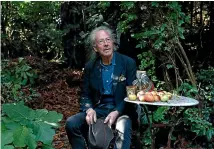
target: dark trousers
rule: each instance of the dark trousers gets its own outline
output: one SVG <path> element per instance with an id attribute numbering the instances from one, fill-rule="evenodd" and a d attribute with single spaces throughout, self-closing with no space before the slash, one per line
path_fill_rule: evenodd
<path id="1" fill-rule="evenodd" d="M 85 112 L 81 112 L 74 115 L 72 116 L 67 119 L 65 127 L 69 141 L 72 147 L 72 149 L 85 149 L 87 148 L 87 144 L 88 128 L 89 128 L 87 123 L 85 119 L 86 118 L 86 114 Z M 118 133 L 115 141 L 115 149 L 130 149 L 131 141 L 131 132 L 132 130 L 131 121 L 129 117 L 124 115 L 118 118 L 116 124 L 116 129 Z M 113 108 L 105 108 L 107 107 L 101 105 L 100 107 L 93 109 L 96 111 L 97 117 L 97 118 L 106 117 L 112 110 L 113 112 Z"/>

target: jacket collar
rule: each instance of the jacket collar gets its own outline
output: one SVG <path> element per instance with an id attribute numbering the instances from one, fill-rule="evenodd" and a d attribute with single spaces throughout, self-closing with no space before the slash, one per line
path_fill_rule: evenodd
<path id="1" fill-rule="evenodd" d="M 124 70 L 124 65 L 125 67 L 123 59 L 121 55 L 122 54 L 120 54 L 117 52 L 115 52 L 115 61 L 116 65 L 114 66 L 113 79 L 113 93 L 115 93 L 117 86 L 118 80 L 120 76 L 122 71 Z"/>
<path id="2" fill-rule="evenodd" d="M 124 65 L 125 67 L 124 62 L 122 56 L 118 52 L 114 52 L 114 60 L 115 62 L 112 61 L 113 64 L 116 64 L 114 65 L 113 80 L 113 93 L 115 93 L 118 80 L 121 74 L 122 70 L 124 70 Z M 98 57 L 95 61 L 95 74 L 93 74 L 97 77 L 95 78 L 98 78 L 98 82 L 100 93 L 102 93 L 103 85 L 102 76 L 102 72 L 101 74 L 102 70 L 101 71 L 102 67 L 100 63 L 101 57 Z"/>

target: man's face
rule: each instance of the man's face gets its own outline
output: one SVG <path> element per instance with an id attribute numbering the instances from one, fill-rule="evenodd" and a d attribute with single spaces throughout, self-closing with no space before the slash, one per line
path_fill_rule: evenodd
<path id="1" fill-rule="evenodd" d="M 109 34 L 105 31 L 103 30 L 101 30 L 97 32 L 95 38 L 95 44 L 94 48 L 95 52 L 98 52 L 99 53 L 101 57 L 107 57 L 112 56 L 113 52 L 113 42 Z"/>

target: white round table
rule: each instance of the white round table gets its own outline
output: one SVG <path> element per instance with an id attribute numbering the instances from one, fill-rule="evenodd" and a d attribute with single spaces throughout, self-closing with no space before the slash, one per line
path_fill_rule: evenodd
<path id="1" fill-rule="evenodd" d="M 196 100 L 188 97 L 180 96 L 175 96 L 173 95 L 171 99 L 166 102 L 159 101 L 157 102 L 143 102 L 138 100 L 132 101 L 134 100 L 129 100 L 127 96 L 124 100 L 127 102 L 134 103 L 142 106 L 145 112 L 146 116 L 147 119 L 149 123 L 149 127 L 151 135 L 152 142 L 151 147 L 153 149 L 155 149 L 155 144 L 154 137 L 155 139 L 152 129 L 152 118 L 150 119 L 148 115 L 149 115 L 148 110 L 146 105 L 161 106 L 179 107 L 185 107 L 182 112 L 182 113 L 190 106 L 194 106 L 200 103 Z M 175 116 L 171 116 L 174 117 L 173 124 L 172 122 L 173 126 L 169 129 L 174 130 L 174 127 L 178 124 L 179 119 Z M 171 140 L 169 141 L 168 139 L 167 147 L 170 148 L 171 146 Z M 168 138 L 170 138 L 169 135 Z M 172 131 L 171 132 L 172 134 Z"/>
<path id="2" fill-rule="evenodd" d="M 178 107 L 183 106 L 193 106 L 198 104 L 200 103 L 196 100 L 188 97 L 180 96 L 175 96 L 173 95 L 171 99 L 166 102 L 159 101 L 157 102 L 145 102 L 137 100 L 129 100 L 127 96 L 124 100 L 127 102 L 129 102 L 137 104 L 153 105 L 160 106 L 180 106 Z"/>

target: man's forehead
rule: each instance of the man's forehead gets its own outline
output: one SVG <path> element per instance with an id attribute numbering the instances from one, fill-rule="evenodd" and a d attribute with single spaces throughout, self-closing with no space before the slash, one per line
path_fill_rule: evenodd
<path id="1" fill-rule="evenodd" d="M 104 30 L 101 30 L 96 33 L 96 38 L 101 38 L 106 37 L 104 38 L 110 37 L 109 33 L 108 32 Z"/>

